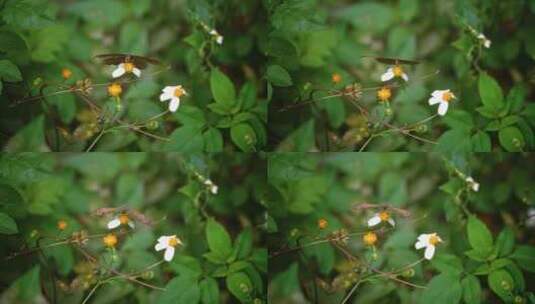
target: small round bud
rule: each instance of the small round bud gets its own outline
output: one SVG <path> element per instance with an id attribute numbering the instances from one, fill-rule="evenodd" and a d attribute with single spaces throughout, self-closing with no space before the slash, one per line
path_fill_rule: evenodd
<path id="1" fill-rule="evenodd" d="M 153 120 L 149 121 L 146 125 L 146 128 L 150 130 L 154 130 L 158 128 L 159 126 L 159 122 L 155 120 Z"/>
<path id="2" fill-rule="evenodd" d="M 415 273 L 415 270 L 412 268 L 410 268 L 403 271 L 402 276 L 406 278 L 410 278 L 414 277 Z"/>
<path id="3" fill-rule="evenodd" d="M 111 234 L 107 234 L 104 238 L 103 236 L 103 242 L 105 246 L 112 248 L 116 245 L 118 241 L 116 236 L 115 235 L 110 233 Z"/>
<path id="4" fill-rule="evenodd" d="M 502 280 L 500 284 L 501 286 L 504 290 L 510 290 L 511 288 L 510 284 L 507 281 L 504 280 L 503 282 Z"/>
<path id="5" fill-rule="evenodd" d="M 118 97 L 121 95 L 122 91 L 122 86 L 118 83 L 113 83 L 109 85 L 107 89 L 108 90 L 108 94 L 113 97 Z"/>
<path id="6" fill-rule="evenodd" d="M 385 109 L 385 115 L 388 116 L 392 116 L 393 114 L 393 110 L 389 107 Z"/>
<path id="7" fill-rule="evenodd" d="M 324 229 L 328 227 L 328 221 L 326 219 L 322 218 L 318 220 L 318 228 L 320 229 Z"/>
<path id="8" fill-rule="evenodd" d="M 373 246 L 377 241 L 377 235 L 373 232 L 367 232 L 363 237 L 363 241 L 365 245 L 369 246 Z"/>
<path id="9" fill-rule="evenodd" d="M 333 83 L 336 84 L 340 83 L 342 80 L 342 79 L 341 75 L 337 73 L 333 73 L 331 78 Z"/>
<path id="10" fill-rule="evenodd" d="M 72 72 L 71 70 L 67 68 L 63 68 L 61 71 L 61 73 L 62 77 L 66 80 L 70 78 L 72 76 Z"/>
<path id="11" fill-rule="evenodd" d="M 37 87 L 41 85 L 43 83 L 43 79 L 40 77 L 38 77 L 34 79 L 32 85 L 33 83 L 33 86 Z"/>
<path id="12" fill-rule="evenodd" d="M 517 295 L 516 297 L 515 295 L 514 302 L 516 304 L 524 304 L 525 302 L 523 297 Z"/>
<path id="13" fill-rule="evenodd" d="M 64 220 L 59 220 L 57 224 L 57 228 L 62 231 L 66 229 L 68 226 L 67 222 Z"/>
<path id="14" fill-rule="evenodd" d="M 147 271 L 143 272 L 141 277 L 146 280 L 150 280 L 154 278 L 154 272 L 152 271 Z"/>

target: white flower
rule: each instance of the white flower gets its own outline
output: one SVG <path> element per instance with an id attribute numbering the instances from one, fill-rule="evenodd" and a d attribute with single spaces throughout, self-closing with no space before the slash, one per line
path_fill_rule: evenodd
<path id="1" fill-rule="evenodd" d="M 135 65 L 131 62 L 126 62 L 118 65 L 116 69 L 112 72 L 112 76 L 113 78 L 117 78 L 125 74 L 126 73 L 132 73 L 138 77 L 142 76 L 141 75 L 141 70 L 135 67 Z"/>
<path id="2" fill-rule="evenodd" d="M 373 217 L 368 220 L 368 226 L 371 227 L 377 225 L 382 222 L 387 222 L 392 226 L 394 227 L 395 225 L 395 221 L 391 218 L 390 214 L 386 211 L 381 211 L 383 212 L 376 213 Z"/>
<path id="3" fill-rule="evenodd" d="M 184 95 L 187 95 L 187 93 L 180 84 L 176 86 L 166 86 L 163 90 L 162 88 L 162 93 L 160 96 L 160 101 L 170 100 L 169 107 L 169 111 L 174 112 L 177 110 L 180 104 L 180 97 Z"/>
<path id="4" fill-rule="evenodd" d="M 532 207 L 528 209 L 527 212 L 526 226 L 531 228 L 535 227 L 535 208 Z"/>
<path id="5" fill-rule="evenodd" d="M 218 193 L 218 186 L 214 184 L 211 180 L 208 179 L 204 181 L 204 184 L 210 188 L 210 192 L 215 195 L 216 194 Z"/>
<path id="6" fill-rule="evenodd" d="M 135 225 L 133 221 L 131 221 L 126 213 L 122 213 L 117 217 L 111 220 L 107 225 L 108 229 L 113 229 L 118 227 L 121 225 L 127 225 L 131 227 L 133 230 L 135 227 Z"/>
<path id="7" fill-rule="evenodd" d="M 449 89 L 447 90 L 436 90 L 430 95 L 432 95 L 428 102 L 429 102 L 429 105 L 434 105 L 438 103 L 439 105 L 438 110 L 438 114 L 442 116 L 444 116 L 446 113 L 448 109 L 449 103 L 451 100 L 456 98 L 456 97 Z"/>
<path id="8" fill-rule="evenodd" d="M 479 35 L 477 35 L 477 37 L 483 44 L 485 48 L 490 48 L 491 44 L 491 41 L 488 39 L 487 38 L 483 33 L 479 33 Z"/>
<path id="9" fill-rule="evenodd" d="M 209 34 L 214 37 L 217 44 L 222 45 L 224 37 L 218 33 L 215 29 L 211 29 L 213 30 L 209 31 Z"/>
<path id="10" fill-rule="evenodd" d="M 436 234 L 438 233 L 434 233 L 430 234 L 422 234 L 418 237 L 418 241 L 415 243 L 415 247 L 417 250 L 421 249 L 425 247 L 426 249 L 424 255 L 425 259 L 430 260 L 431 260 L 434 255 L 435 251 L 435 247 L 438 243 L 442 242 L 442 239 Z"/>
<path id="11" fill-rule="evenodd" d="M 476 182 L 475 181 L 472 177 L 467 177 L 465 180 L 469 185 L 474 192 L 478 192 L 480 184 Z"/>
<path id="12" fill-rule="evenodd" d="M 172 259 L 174 255 L 175 251 L 175 247 L 178 245 L 182 245 L 182 241 L 174 235 L 170 235 L 172 236 L 162 236 L 158 239 L 158 243 L 154 247 L 156 251 L 160 251 L 165 249 L 164 258 L 165 261 L 170 262 Z"/>
<path id="13" fill-rule="evenodd" d="M 409 79 L 408 75 L 405 73 L 400 65 L 396 65 L 393 67 L 389 67 L 385 73 L 381 75 L 381 81 L 385 82 L 390 80 L 396 77 L 404 79 L 406 81 L 410 80 Z"/>

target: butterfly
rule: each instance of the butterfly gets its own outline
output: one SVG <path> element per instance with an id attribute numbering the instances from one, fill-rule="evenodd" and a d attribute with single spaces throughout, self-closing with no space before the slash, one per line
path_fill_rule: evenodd
<path id="1" fill-rule="evenodd" d="M 118 65 L 122 63 L 133 63 L 137 67 L 141 69 L 145 69 L 148 65 L 148 64 L 159 65 L 162 63 L 158 60 L 153 58 L 129 54 L 115 53 L 111 53 L 107 54 L 101 54 L 94 56 L 101 60 L 104 64 L 109 65 Z"/>
<path id="2" fill-rule="evenodd" d="M 408 65 L 415 65 L 420 63 L 420 61 L 403 59 L 395 58 L 382 57 L 368 56 L 364 56 L 361 58 L 372 58 L 381 63 L 393 65 L 405 64 Z"/>

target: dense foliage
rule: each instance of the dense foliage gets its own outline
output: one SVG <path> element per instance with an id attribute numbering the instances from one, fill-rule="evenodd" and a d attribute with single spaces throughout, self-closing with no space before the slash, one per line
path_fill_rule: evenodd
<path id="1" fill-rule="evenodd" d="M 267 250 L 264 245 L 262 224 L 265 220 L 260 202 L 265 181 L 265 161 L 252 155 L 236 154 L 196 155 L 124 153 L 65 154 L 2 154 L 0 158 L 0 303 L 223 303 L 266 303 Z M 175 235 L 182 242 L 172 244 L 175 248 L 174 256 L 169 262 L 164 260 L 164 251 L 155 251 L 155 246 L 162 235 L 166 236 Z M 113 229 L 108 228 L 110 220 L 127 216 L 128 221 Z"/>
<path id="2" fill-rule="evenodd" d="M 213 152 L 225 150 L 246 151 L 262 150 L 266 143 L 267 103 L 259 92 L 262 74 L 256 43 L 257 39 L 255 31 L 263 24 L 261 5 L 255 1 L 239 1 L 95 0 L 73 1 L 21 0 L 0 0 L 0 123 L 2 147 L 9 151 L 81 151 L 86 150 L 109 151 L 204 151 Z M 149 64 L 139 78 L 130 72 L 112 80 L 113 67 L 109 67 L 93 56 L 105 53 L 124 53 L 145 56 L 158 60 L 161 64 Z M 167 111 L 168 101 L 160 102 L 159 98 L 163 87 L 181 85 L 186 92 L 180 94 L 180 107 L 174 112 Z M 121 85 L 110 89 L 112 82 Z"/>
<path id="3" fill-rule="evenodd" d="M 535 303 L 535 224 L 534 155 L 496 154 L 479 154 L 446 158 L 437 154 L 393 153 L 330 153 L 326 154 L 273 154 L 268 159 L 269 204 L 269 273 L 268 294 L 273 303 L 434 303 L 438 304 L 473 303 Z M 431 259 L 424 259 L 424 249 L 414 249 L 419 235 L 432 233 L 441 238 Z M 369 228 L 367 222 L 381 211 L 386 211 L 395 225 L 385 222 Z"/>
<path id="4" fill-rule="evenodd" d="M 271 147 L 281 151 L 347 151 L 358 150 L 381 151 L 467 151 L 484 152 L 494 150 L 518 151 L 534 149 L 533 125 L 535 110 L 534 100 L 535 20 L 535 2 L 520 0 L 507 1 L 491 0 L 426 1 L 412 0 L 388 1 L 338 1 L 290 0 L 286 1 L 263 1 L 269 11 L 269 33 L 266 37 L 268 56 L 267 80 L 274 89 L 269 115 L 269 128 L 272 136 Z M 391 57 L 421 61 L 415 65 L 401 65 L 409 78 L 407 82 L 399 78 L 389 82 L 390 93 L 380 95 L 388 101 L 382 101 L 378 95 L 382 85 L 381 76 L 391 65 L 374 60 L 374 56 Z M 428 104 L 432 91 L 449 89 L 457 97 L 449 101 L 449 109 L 444 117 L 435 115 L 437 108 Z M 356 91 L 363 93 L 360 97 L 349 94 Z"/>

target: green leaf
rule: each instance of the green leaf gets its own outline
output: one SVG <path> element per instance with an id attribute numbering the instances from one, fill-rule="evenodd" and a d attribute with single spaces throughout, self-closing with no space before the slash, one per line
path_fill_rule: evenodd
<path id="1" fill-rule="evenodd" d="M 3 234 L 9 234 L 7 235 L 19 233 L 18 232 L 18 230 L 16 222 L 8 215 L 4 213 L 0 213 L 0 233 Z"/>
<path id="2" fill-rule="evenodd" d="M 40 284 L 40 266 L 38 265 L 32 268 L 28 271 L 22 276 L 16 280 L 14 284 L 17 289 L 17 298 L 23 301 L 23 303 L 32 303 L 36 302 L 37 295 L 39 294 L 41 289 Z"/>
<path id="3" fill-rule="evenodd" d="M 250 255 L 253 246 L 252 239 L 252 232 L 250 228 L 245 228 L 236 238 L 234 244 L 234 251 L 236 255 L 236 259 L 240 260 L 245 258 Z"/>
<path id="4" fill-rule="evenodd" d="M 143 202 L 144 194 L 144 185 L 138 174 L 128 173 L 120 176 L 117 182 L 116 191 L 116 201 L 126 205 L 132 207 L 136 208 L 141 206 Z"/>
<path id="5" fill-rule="evenodd" d="M 50 25 L 52 22 L 51 18 L 44 14 L 47 5 L 46 1 L 24 0 L 9 0 L 3 5 L 2 18 L 8 25 L 24 29 L 38 29 Z"/>
<path id="6" fill-rule="evenodd" d="M 515 113 L 521 109 L 524 103 L 526 95 L 526 91 L 522 85 L 520 84 L 516 84 L 509 92 L 507 96 L 507 102 L 511 112 Z"/>
<path id="7" fill-rule="evenodd" d="M 8 60 L 0 60 L 0 78 L 5 81 L 12 82 L 22 81 L 22 76 L 20 71 L 17 66 L 10 61 Z"/>
<path id="8" fill-rule="evenodd" d="M 231 108 L 235 105 L 236 101 L 236 95 L 235 88 L 233 84 L 229 78 L 218 69 L 213 69 L 211 73 L 210 80 L 210 85 L 212 94 L 216 102 L 222 105 L 227 108 Z"/>
<path id="9" fill-rule="evenodd" d="M 465 129 L 452 129 L 443 133 L 441 137 L 438 140 L 437 144 L 434 149 L 438 152 L 446 153 L 463 152 L 470 152 L 472 148 L 471 147 L 471 141 L 469 132 Z"/>
<path id="10" fill-rule="evenodd" d="M 231 128 L 231 139 L 242 151 L 247 152 L 251 152 L 255 151 L 255 146 L 257 142 L 257 138 L 253 128 L 247 123 L 241 123 L 236 125 Z"/>
<path id="11" fill-rule="evenodd" d="M 492 261 L 491 265 L 491 269 L 494 270 L 496 270 L 504 267 L 513 263 L 510 259 L 505 258 L 502 258 Z"/>
<path id="12" fill-rule="evenodd" d="M 518 128 L 514 127 L 507 127 L 500 130 L 498 136 L 499 134 L 499 139 L 500 143 L 507 151 L 512 152 L 518 152 L 522 151 L 525 146 L 525 141 L 523 135 Z"/>
<path id="13" fill-rule="evenodd" d="M 480 74 L 478 85 L 480 97 L 484 106 L 494 110 L 494 111 L 498 111 L 503 108 L 504 104 L 504 98 L 503 93 L 501 88 L 494 78 L 493 78 L 484 72 Z"/>
<path id="14" fill-rule="evenodd" d="M 224 227 L 216 221 L 214 219 L 210 218 L 207 222 L 205 231 L 208 244 L 208 246 L 212 252 L 218 255 L 223 258 L 227 258 L 232 252 L 232 245 L 230 236 Z"/>
<path id="15" fill-rule="evenodd" d="M 21 194 L 15 188 L 10 185 L 0 183 L 0 213 L 4 213 L 10 216 L 15 218 L 22 217 L 26 214 L 26 210 L 20 207 L 25 204 L 25 201 Z"/>
<path id="16" fill-rule="evenodd" d="M 257 90 L 255 85 L 254 82 L 249 81 L 243 85 L 241 89 L 239 94 L 239 98 L 241 106 L 244 110 L 248 110 L 254 107 L 255 107 L 257 99 Z"/>
<path id="17" fill-rule="evenodd" d="M 462 295 L 462 287 L 458 276 L 454 276 L 450 274 L 444 273 L 437 276 L 433 277 L 422 294 L 419 300 L 419 303 L 426 304 L 430 303 L 439 304 L 456 304 L 460 302 Z"/>
<path id="18" fill-rule="evenodd" d="M 388 28 L 394 20 L 394 14 L 391 7 L 387 5 L 378 3 L 358 3 L 340 10 L 337 16 L 343 20 L 349 22 L 354 26 L 363 30 L 380 33 Z"/>
<path id="19" fill-rule="evenodd" d="M 472 136 L 471 140 L 473 152 L 491 152 L 491 141 L 490 137 L 486 132 L 482 131 L 478 131 Z"/>
<path id="20" fill-rule="evenodd" d="M 505 270 L 497 270 L 491 272 L 488 277 L 488 283 L 492 291 L 498 295 L 504 301 L 508 302 L 512 300 L 511 292 L 514 287 L 514 283 L 513 279 L 509 273 Z"/>
<path id="21" fill-rule="evenodd" d="M 192 278 L 192 280 L 196 280 L 200 278 L 203 272 L 200 261 L 196 258 L 191 256 L 183 255 L 176 255 L 173 259 L 169 264 L 173 271 L 183 277 L 187 276 Z"/>
<path id="22" fill-rule="evenodd" d="M 98 25 L 102 27 L 108 27 L 108 28 L 116 26 L 127 16 L 128 10 L 126 6 L 122 1 L 114 0 L 79 0 L 70 5 L 69 6 L 67 11 L 77 16 L 94 25 Z"/>
<path id="23" fill-rule="evenodd" d="M 233 273 L 228 275 L 226 279 L 226 284 L 229 291 L 242 303 L 251 301 L 252 297 L 253 287 L 250 279 L 245 273 L 241 272 L 236 272 L 238 273 Z"/>
<path id="24" fill-rule="evenodd" d="M 268 67 L 268 68 L 265 75 L 266 79 L 276 86 L 283 87 L 291 86 L 292 84 L 292 80 L 290 74 L 282 67 L 278 65 L 272 65 Z"/>
<path id="25" fill-rule="evenodd" d="M 191 277 L 187 276 L 180 276 L 174 278 L 167 284 L 165 288 L 166 290 L 161 293 L 156 302 L 158 304 L 167 304 L 184 303 L 195 304 L 199 302 L 201 297 L 200 292 L 200 288 L 198 282 Z"/>
<path id="26" fill-rule="evenodd" d="M 216 280 L 210 277 L 207 277 L 201 281 L 200 282 L 201 299 L 201 303 L 206 304 L 215 304 L 219 303 L 219 288 Z"/>
<path id="27" fill-rule="evenodd" d="M 468 219 L 467 229 L 468 239 L 471 246 L 475 249 L 479 251 L 486 252 L 492 250 L 493 242 L 493 238 L 491 233 L 484 223 L 475 216 L 470 216 Z"/>
<path id="28" fill-rule="evenodd" d="M 434 267 L 443 273 L 449 273 L 453 275 L 460 275 L 463 271 L 463 267 L 462 262 L 460 258 L 454 255 L 450 254 L 438 254 L 431 262 Z"/>
<path id="29" fill-rule="evenodd" d="M 515 237 L 514 233 L 512 229 L 508 227 L 505 227 L 500 233 L 497 238 L 496 242 L 496 246 L 498 251 L 498 255 L 501 256 L 506 256 L 510 254 L 513 250 L 515 243 Z"/>
<path id="30" fill-rule="evenodd" d="M 204 150 L 207 152 L 221 152 L 223 149 L 223 138 L 221 132 L 216 128 L 210 127 L 203 133 L 204 145 L 205 143 Z"/>
<path id="31" fill-rule="evenodd" d="M 201 152 L 204 147 L 204 140 L 200 130 L 203 129 L 196 125 L 191 126 L 183 126 L 173 131 L 169 137 L 170 141 L 165 145 L 165 150 L 168 151 L 188 153 L 193 152 Z"/>
<path id="32" fill-rule="evenodd" d="M 44 131 L 44 116 L 40 115 L 32 121 L 27 125 L 22 128 L 16 135 L 10 138 L 5 148 L 8 152 L 21 152 L 32 151 L 36 152 L 41 151 L 41 152 L 50 150 L 45 144 Z"/>
<path id="33" fill-rule="evenodd" d="M 520 267 L 527 271 L 531 272 L 535 272 L 535 248 L 534 246 L 524 245 L 520 245 L 522 246 L 518 246 L 510 257 L 516 261 Z"/>
<path id="34" fill-rule="evenodd" d="M 461 282 L 463 290 L 463 299 L 466 304 L 477 304 L 481 303 L 481 296 L 482 294 L 481 289 L 481 285 L 479 279 L 473 275 L 467 275 Z"/>

